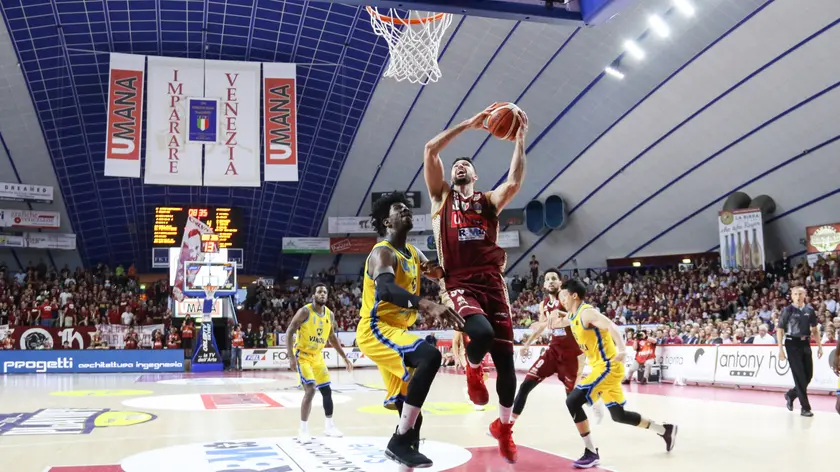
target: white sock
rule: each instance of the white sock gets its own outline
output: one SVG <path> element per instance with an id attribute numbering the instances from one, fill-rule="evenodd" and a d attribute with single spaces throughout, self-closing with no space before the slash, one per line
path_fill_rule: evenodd
<path id="1" fill-rule="evenodd" d="M 301 421 L 300 424 L 300 431 L 303 432 L 308 432 L 308 422 L 306 421 Z"/>
<path id="2" fill-rule="evenodd" d="M 649 429 L 661 435 L 665 433 L 665 429 L 664 425 L 656 423 L 657 422 L 650 421 L 649 424 L 648 429 Z"/>
<path id="3" fill-rule="evenodd" d="M 480 367 L 480 364 L 475 364 L 469 361 L 468 360 L 468 364 L 471 368 L 475 368 L 473 369 Z"/>
<path id="4" fill-rule="evenodd" d="M 593 440 L 592 441 L 591 433 L 590 433 L 585 436 L 582 436 L 586 449 L 588 449 L 593 452 L 597 452 L 596 451 Z"/>
<path id="5" fill-rule="evenodd" d="M 398 434 L 404 434 L 413 428 L 419 415 L 422 410 L 418 407 L 412 406 L 404 403 L 403 407 L 398 428 Z"/>
<path id="6" fill-rule="evenodd" d="M 327 417 L 326 420 L 325 424 L 327 428 L 334 428 L 335 426 L 334 422 L 332 417 Z"/>
<path id="7" fill-rule="evenodd" d="M 500 405 L 499 407 L 500 419 L 501 423 L 506 424 L 511 422 L 512 408 L 513 407 L 504 407 Z"/>

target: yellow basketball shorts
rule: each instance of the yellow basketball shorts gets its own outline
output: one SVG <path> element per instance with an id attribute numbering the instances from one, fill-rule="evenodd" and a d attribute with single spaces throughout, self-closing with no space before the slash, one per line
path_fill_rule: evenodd
<path id="1" fill-rule="evenodd" d="M 298 373 L 300 378 L 301 384 L 308 385 L 313 385 L 318 388 L 330 385 L 330 376 L 329 371 L 321 353 L 310 353 L 295 351 Z"/>
<path id="2" fill-rule="evenodd" d="M 405 354 L 413 351 L 424 341 L 405 329 L 392 326 L 382 321 L 374 319 L 368 320 L 364 319 L 358 324 L 356 340 L 359 348 L 364 355 L 376 364 L 382 376 L 387 392 L 384 404 L 386 408 L 396 409 L 395 402 L 399 400 L 405 401 L 408 383 L 414 370 L 406 365 L 404 359 Z"/>
<path id="3" fill-rule="evenodd" d="M 606 407 L 617 405 L 623 406 L 626 402 L 621 383 L 625 374 L 625 369 L 622 363 L 608 362 L 605 364 L 600 364 L 594 365 L 591 373 L 574 388 L 586 391 L 586 400 L 591 405 L 599 400 L 603 400 Z"/>

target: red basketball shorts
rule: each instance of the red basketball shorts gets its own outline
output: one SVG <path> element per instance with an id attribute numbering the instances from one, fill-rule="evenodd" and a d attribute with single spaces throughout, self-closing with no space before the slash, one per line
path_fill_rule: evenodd
<path id="1" fill-rule="evenodd" d="M 539 382 L 553 375 L 557 375 L 558 379 L 563 383 L 567 393 L 571 391 L 575 386 L 578 373 L 579 362 L 578 358 L 580 351 L 576 349 L 568 349 L 554 344 L 547 347 L 531 367 L 528 372 L 526 378 L 531 378 Z"/>
<path id="2" fill-rule="evenodd" d="M 486 316 L 494 330 L 495 338 L 497 342 L 505 344 L 512 354 L 513 350 L 513 332 L 511 314 L 506 283 L 500 273 L 480 272 L 482 273 L 465 274 L 454 276 L 447 276 L 441 285 L 441 298 L 443 303 L 453 308 L 460 316 L 465 318 L 472 315 L 481 315 Z"/>

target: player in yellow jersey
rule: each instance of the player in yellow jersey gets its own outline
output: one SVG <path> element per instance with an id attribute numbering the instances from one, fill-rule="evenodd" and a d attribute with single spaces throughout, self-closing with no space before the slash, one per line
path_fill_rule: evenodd
<path id="1" fill-rule="evenodd" d="M 596 309 L 583 301 L 587 289 L 579 280 L 571 279 L 562 284 L 559 296 L 561 302 L 568 311 L 573 334 L 592 368 L 592 372 L 567 395 L 566 403 L 586 448 L 582 457 L 573 464 L 575 468 L 590 468 L 598 465 L 600 460 L 598 450 L 594 445 L 590 432 L 589 423 L 582 407 L 587 403 L 591 406 L 600 399 L 603 400 L 613 420 L 620 423 L 652 430 L 664 438 L 667 451 L 671 451 L 675 444 L 677 426 L 670 424 L 662 424 L 644 418 L 637 413 L 625 410 L 625 399 L 621 384 L 624 374 L 624 358 L 626 354 L 626 346 L 616 325 Z"/>
<path id="2" fill-rule="evenodd" d="M 375 245 L 365 264 L 362 306 L 356 336 L 359 349 L 378 366 L 387 390 L 385 406 L 400 412 L 399 424 L 386 449 L 386 457 L 409 468 L 425 468 L 434 465 L 431 460 L 419 452 L 419 432 L 422 422 L 421 409 L 441 364 L 442 357 L 437 348 L 407 331 L 416 321 L 418 309 L 456 329 L 462 329 L 464 320 L 450 308 L 420 297 L 421 273 L 430 278 L 439 278 L 441 270 L 439 266 L 429 262 L 423 254 L 405 241 L 413 225 L 413 215 L 404 193 L 392 192 L 374 202 L 372 217 L 372 225 L 385 240 Z"/>
<path id="3" fill-rule="evenodd" d="M 312 403 L 316 390 L 321 392 L 326 419 L 324 435 L 330 437 L 342 437 L 342 433 L 336 428 L 332 417 L 334 408 L 330 384 L 330 375 L 322 354 L 324 347 L 329 343 L 344 361 L 348 371 L 352 371 L 353 365 L 346 357 L 340 342 L 332 328 L 335 324 L 334 316 L 326 304 L 329 292 L 328 287 L 322 283 L 318 283 L 313 288 L 312 302 L 299 309 L 291 321 L 287 331 L 287 347 L 291 371 L 297 371 L 305 392 L 301 407 L 301 421 L 298 440 L 304 445 L 312 440 L 308 429 L 308 420 L 311 410 Z"/>

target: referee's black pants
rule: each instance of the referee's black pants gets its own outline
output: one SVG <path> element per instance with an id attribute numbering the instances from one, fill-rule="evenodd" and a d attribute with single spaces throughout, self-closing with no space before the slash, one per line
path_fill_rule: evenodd
<path id="1" fill-rule="evenodd" d="M 813 377 L 813 361 L 810 342 L 806 340 L 792 339 L 785 339 L 785 345 L 786 353 L 791 372 L 794 380 L 794 388 L 788 391 L 788 396 L 793 399 L 799 399 L 802 410 L 811 411 L 811 406 L 807 394 L 807 388 Z"/>

